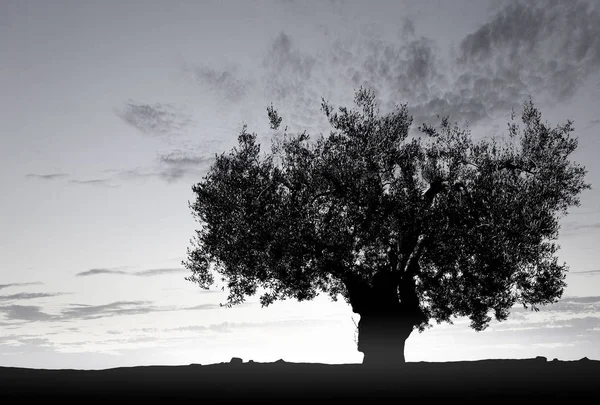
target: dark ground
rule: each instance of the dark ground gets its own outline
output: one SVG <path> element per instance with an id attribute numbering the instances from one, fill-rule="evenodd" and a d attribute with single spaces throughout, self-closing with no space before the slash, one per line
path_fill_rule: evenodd
<path id="1" fill-rule="evenodd" d="M 46 370 L 0 367 L 0 403 L 5 404 L 38 398 L 92 402 L 122 400 L 208 400 L 212 403 L 264 403 L 271 400 L 277 403 L 303 402 L 309 400 L 317 400 L 332 404 L 339 400 L 372 399 L 376 403 L 385 398 L 406 399 L 441 399 L 445 402 L 457 400 L 487 403 L 502 402 L 531 403 L 539 400 L 566 401 L 588 398 L 596 403 L 600 393 L 600 361 L 584 359 L 577 361 L 547 361 L 542 357 L 535 359 L 511 360 L 493 360 L 441 363 L 407 363 L 401 368 L 384 370 L 370 369 L 358 364 L 329 365 L 323 364 L 274 362 L 276 363 L 236 362 L 207 365 L 130 367 L 101 370 Z"/>

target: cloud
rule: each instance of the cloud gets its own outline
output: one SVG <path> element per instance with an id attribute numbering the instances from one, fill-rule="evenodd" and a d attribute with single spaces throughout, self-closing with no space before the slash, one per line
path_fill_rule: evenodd
<path id="1" fill-rule="evenodd" d="M 562 315 L 566 314 L 570 316 L 575 314 L 580 315 L 586 313 L 597 313 L 600 317 L 600 296 L 573 296 L 569 297 L 564 297 L 557 302 L 556 303 L 540 307 L 540 312 L 552 314 Z M 516 306 L 512 308 L 511 312 L 520 312 L 531 313 L 531 310 L 523 308 L 522 306 Z"/>
<path id="2" fill-rule="evenodd" d="M 37 321 L 46 321 L 50 320 L 54 318 L 52 315 L 42 312 L 41 308 L 42 307 L 38 306 L 7 305 L 9 306 L 0 306 L 0 313 L 3 313 L 7 320 Z"/>
<path id="3" fill-rule="evenodd" d="M 199 176 L 214 159 L 214 154 L 208 154 L 195 151 L 184 151 L 177 149 L 167 153 L 159 154 L 158 161 L 162 166 L 155 174 L 160 178 L 170 183 L 174 182 L 183 178 L 188 175 L 195 175 Z"/>
<path id="4" fill-rule="evenodd" d="M 410 37 L 415 35 L 415 31 L 414 22 L 410 19 L 406 17 L 403 20 L 401 29 L 400 34 L 402 38 L 405 38 Z"/>
<path id="5" fill-rule="evenodd" d="M 33 174 L 31 173 L 26 175 L 26 177 L 33 178 L 35 178 L 45 180 L 52 180 L 54 179 L 68 176 L 67 174 L 61 173 L 41 174 Z"/>
<path id="6" fill-rule="evenodd" d="M 70 304 L 70 307 L 61 311 L 60 319 L 67 320 L 78 320 L 93 319 L 125 315 L 137 315 L 160 311 L 164 311 L 169 309 L 159 308 L 151 305 L 151 301 L 119 301 L 106 304 L 98 305 L 76 304 Z"/>
<path id="7" fill-rule="evenodd" d="M 191 152 L 183 152 L 179 150 L 175 150 L 167 153 L 159 154 L 157 158 L 159 166 L 148 168 L 136 168 L 118 172 L 117 176 L 122 179 L 127 180 L 143 180 L 151 178 L 157 178 L 168 183 L 174 183 L 188 176 L 200 176 L 209 164 L 214 160 L 214 156 Z"/>
<path id="8" fill-rule="evenodd" d="M 423 122 L 436 123 L 439 116 L 449 115 L 452 121 L 474 125 L 508 115 L 513 107 L 518 110 L 530 95 L 538 102 L 553 104 L 568 100 L 585 84 L 586 80 L 600 72 L 600 3 L 580 0 L 561 2 L 548 0 L 536 2 L 515 1 L 504 4 L 479 27 L 464 37 L 452 49 L 441 49 L 438 42 L 430 38 L 416 36 L 413 21 L 406 19 L 400 25 L 401 41 L 391 41 L 372 33 L 335 40 L 325 50 L 303 52 L 290 35 L 283 32 L 275 37 L 263 59 L 265 71 L 263 87 L 274 101 L 289 104 L 290 117 L 282 110 L 283 117 L 308 128 L 318 115 L 320 97 L 335 97 L 350 88 L 367 87 L 374 90 L 383 110 L 390 110 L 397 103 L 406 103 L 414 117 L 414 129 Z"/>
<path id="9" fill-rule="evenodd" d="M 192 80 L 211 89 L 216 91 L 220 94 L 224 95 L 227 100 L 231 102 L 237 102 L 243 99 L 246 95 L 253 82 L 252 80 L 239 78 L 237 68 L 233 67 L 221 70 L 217 70 L 209 67 L 198 67 L 192 68 L 184 64 L 183 71 L 190 76 Z"/>
<path id="10" fill-rule="evenodd" d="M 176 150 L 164 154 L 160 154 L 158 158 L 160 162 L 168 165 L 177 166 L 196 166 L 205 164 L 210 162 L 215 159 L 213 155 L 207 155 L 195 154 L 188 151 Z"/>
<path id="11" fill-rule="evenodd" d="M 24 293 L 19 293 L 8 295 L 0 295 L 0 301 L 10 301 L 21 300 L 41 298 L 52 297 L 66 294 L 64 293 L 30 293 L 22 292 Z"/>
<path id="12" fill-rule="evenodd" d="M 308 53 L 304 53 L 294 48 L 290 37 L 284 32 L 280 32 L 273 41 L 269 50 L 263 60 L 263 65 L 267 70 L 269 80 L 267 84 L 275 96 L 277 100 L 286 98 L 289 94 L 308 82 L 311 78 L 313 69 L 316 62 L 316 58 Z"/>
<path id="13" fill-rule="evenodd" d="M 165 275 L 176 273 L 188 272 L 183 268 L 167 268 L 149 269 L 132 272 L 127 272 L 122 270 L 101 268 L 96 269 L 92 269 L 77 273 L 76 272 L 76 276 L 83 276 L 106 275 L 124 275 L 146 277 Z"/>
<path id="14" fill-rule="evenodd" d="M 200 310 L 213 309 L 222 308 L 220 305 L 216 304 L 198 304 L 200 305 L 195 305 L 197 306 L 182 308 L 185 310 Z"/>
<path id="15" fill-rule="evenodd" d="M 560 233 L 561 236 L 570 236 L 578 234 L 582 231 L 589 230 L 595 230 L 600 229 L 600 222 L 590 223 L 585 223 L 579 222 L 572 221 L 561 224 Z"/>
<path id="16" fill-rule="evenodd" d="M 119 270 L 107 269 L 102 268 L 98 268 L 96 269 L 92 269 L 85 271 L 77 273 L 76 276 L 82 277 L 83 276 L 102 275 L 103 274 L 127 274 L 127 272 Z"/>
<path id="17" fill-rule="evenodd" d="M 568 273 L 570 274 L 599 274 L 600 276 L 600 270 L 589 270 L 587 271 L 574 271 Z"/>
<path id="18" fill-rule="evenodd" d="M 177 135 L 191 125 L 193 121 L 189 115 L 180 111 L 172 105 L 162 103 L 148 104 L 140 103 L 129 100 L 124 107 L 115 110 L 115 113 L 126 123 L 145 134 L 167 140 Z"/>
<path id="19" fill-rule="evenodd" d="M 151 269 L 134 272 L 132 275 L 146 277 L 151 276 L 170 275 L 168 274 L 179 273 L 188 272 L 188 270 L 183 268 L 166 268 L 162 269 Z"/>
<path id="20" fill-rule="evenodd" d="M 273 328 L 288 328 L 292 327 L 305 328 L 335 325 L 342 321 L 337 320 L 315 319 L 286 319 L 284 320 L 280 320 L 260 322 L 223 322 L 215 324 L 205 325 L 191 325 L 180 327 L 164 329 L 164 331 L 206 332 L 230 333 L 234 331 L 234 329 L 252 329 L 256 328 L 260 329 Z"/>
<path id="21" fill-rule="evenodd" d="M 456 89 L 484 95 L 484 99 L 497 97 L 501 100 L 511 101 L 529 94 L 545 94 L 550 101 L 560 102 L 572 97 L 590 75 L 597 73 L 600 66 L 600 9 L 597 2 L 593 4 L 582 0 L 565 2 L 550 1 L 524 2 L 517 1 L 509 3 L 501 9 L 486 23 L 464 38 L 458 46 L 457 65 L 464 69 L 465 80 Z"/>
<path id="22" fill-rule="evenodd" d="M 117 185 L 110 184 L 110 180 L 104 179 L 98 179 L 80 180 L 72 179 L 74 180 L 69 180 L 69 183 L 83 185 L 97 186 L 114 188 L 115 187 L 120 187 Z"/>
<path id="23" fill-rule="evenodd" d="M 5 288 L 16 287 L 26 286 L 37 285 L 41 285 L 44 283 L 40 282 L 25 282 L 21 283 L 14 283 L 4 284 L 0 284 L 0 290 Z"/>

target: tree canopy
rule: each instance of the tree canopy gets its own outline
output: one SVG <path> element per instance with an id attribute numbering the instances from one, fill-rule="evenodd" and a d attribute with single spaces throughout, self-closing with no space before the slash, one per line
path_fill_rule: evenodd
<path id="1" fill-rule="evenodd" d="M 189 206 L 200 224 L 184 264 L 192 273 L 187 279 L 209 289 L 218 274 L 228 287 L 228 304 L 239 304 L 262 288 L 261 302 L 264 306 L 280 299 L 310 300 L 323 291 L 335 300 L 340 296 L 350 303 L 351 282 L 372 285 L 379 275 L 386 275 L 400 289 L 403 280 L 412 280 L 422 317 L 415 324 L 421 329 L 433 322 L 451 321 L 451 316 L 468 316 L 474 329 L 483 330 L 493 318 L 505 320 L 515 302 L 534 309 L 560 299 L 568 266 L 557 259 L 559 219 L 580 203 L 579 194 L 591 186 L 584 181 L 586 169 L 569 159 L 578 144 L 571 121 L 553 127 L 544 121 L 531 100 L 524 103 L 519 123 L 514 113 L 503 139 L 474 139 L 468 130 L 443 117 L 438 125 L 422 125 L 415 137 L 410 132 L 412 121 L 407 105 L 399 105 L 390 113 L 380 114 L 373 92 L 363 88 L 355 92 L 355 108 L 334 108 L 323 99 L 321 106 L 332 128 L 329 134 L 311 138 L 306 132 L 273 137 L 270 151 L 262 152 L 256 135 L 243 126 L 236 148 L 219 155 L 205 177 L 191 188 L 197 197 Z M 272 130 L 279 130 L 282 119 L 271 105 L 267 110 Z"/>

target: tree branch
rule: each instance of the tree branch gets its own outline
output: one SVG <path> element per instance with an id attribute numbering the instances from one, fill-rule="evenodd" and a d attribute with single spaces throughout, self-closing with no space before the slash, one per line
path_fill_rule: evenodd
<path id="1" fill-rule="evenodd" d="M 438 194 L 447 187 L 447 182 L 440 179 L 433 181 L 428 189 L 424 194 L 423 196 L 425 201 L 428 206 L 432 204 L 433 200 L 437 194 Z"/>
<path id="2" fill-rule="evenodd" d="M 411 276 L 415 273 L 414 269 L 416 268 L 415 265 L 417 263 L 421 256 L 426 237 L 423 233 L 418 237 L 417 241 L 402 270 L 402 274 Z"/>

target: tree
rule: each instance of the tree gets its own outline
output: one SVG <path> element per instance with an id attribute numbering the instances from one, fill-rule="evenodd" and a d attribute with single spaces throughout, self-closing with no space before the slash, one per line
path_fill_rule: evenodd
<path id="1" fill-rule="evenodd" d="M 404 342 L 415 328 L 422 331 L 434 322 L 451 322 L 453 316 L 468 316 L 475 331 L 484 330 L 493 318 L 504 321 L 515 303 L 536 310 L 539 306 L 556 302 L 562 295 L 568 267 L 556 259 L 559 220 L 571 207 L 580 205 L 578 194 L 591 186 L 583 181 L 586 169 L 568 159 L 577 146 L 571 121 L 551 129 L 530 100 L 524 104 L 521 127 L 512 115 L 505 140 L 473 140 L 470 132 L 442 117 L 440 125 L 419 127 L 419 136 L 408 136 L 412 120 L 405 105 L 398 106 L 390 113 L 381 115 L 372 92 L 361 87 L 355 94 L 355 109 L 340 107 L 338 112 L 323 99 L 321 106 L 333 131 L 312 141 L 307 133 L 274 136 L 270 153 L 261 153 L 256 135 L 244 126 L 238 137 L 238 146 L 218 156 L 206 176 L 192 187 L 196 200 L 189 206 L 200 224 L 184 265 L 193 273 L 186 279 L 208 289 L 217 273 L 229 289 L 227 305 L 239 304 L 262 288 L 260 302 L 264 307 L 280 299 L 311 300 L 323 291 L 335 301 L 341 295 L 361 317 L 358 326 L 358 350 L 364 354 L 363 364 L 404 363 Z M 272 129 L 278 130 L 282 119 L 271 105 L 267 110 Z"/>

